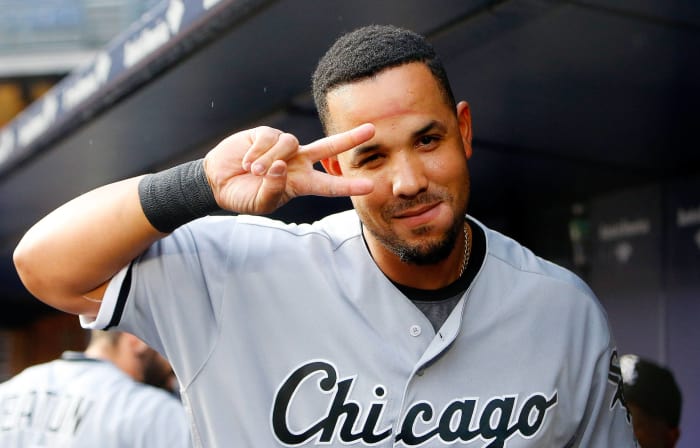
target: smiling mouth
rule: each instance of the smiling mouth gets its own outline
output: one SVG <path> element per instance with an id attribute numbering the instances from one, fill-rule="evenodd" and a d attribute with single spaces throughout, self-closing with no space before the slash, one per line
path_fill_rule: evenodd
<path id="1" fill-rule="evenodd" d="M 394 217 L 396 219 L 406 219 L 415 217 L 420 216 L 436 208 L 440 203 L 438 202 L 424 205 L 420 207 L 414 208 L 397 213 Z"/>

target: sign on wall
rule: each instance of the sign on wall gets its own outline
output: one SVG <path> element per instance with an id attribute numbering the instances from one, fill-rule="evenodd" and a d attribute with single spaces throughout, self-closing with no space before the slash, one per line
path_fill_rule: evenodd
<path id="1" fill-rule="evenodd" d="M 665 319 L 662 291 L 662 235 L 661 212 L 662 208 L 661 187 L 657 185 L 620 192 L 596 199 L 591 204 L 592 253 L 590 283 L 594 291 L 599 297 L 608 314 L 621 353 L 634 353 L 656 359 L 663 358 L 663 344 Z"/>
<path id="2" fill-rule="evenodd" d="M 669 185 L 665 215 L 667 231 L 665 250 L 667 260 L 665 281 L 667 290 L 668 316 L 667 364 L 673 371 L 683 394 L 682 435 L 680 446 L 695 446 L 692 442 L 700 440 L 700 427 L 690 422 L 700 422 L 700 326 L 698 322 L 700 315 L 700 178 L 678 181 Z"/>

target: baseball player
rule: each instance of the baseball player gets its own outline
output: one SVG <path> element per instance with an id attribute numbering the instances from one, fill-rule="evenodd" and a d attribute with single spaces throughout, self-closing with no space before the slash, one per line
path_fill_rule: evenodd
<path id="1" fill-rule="evenodd" d="M 327 137 L 302 146 L 293 135 L 265 127 L 241 131 L 223 140 L 205 158 L 161 172 L 108 185 L 69 202 L 35 225 L 24 237 L 14 255 L 19 274 L 31 292 L 57 308 L 82 315 L 83 325 L 96 328 L 115 327 L 138 334 L 168 356 L 182 385 L 182 397 L 192 411 L 194 436 L 200 446 L 324 446 L 607 447 L 633 447 L 633 435 L 620 395 L 620 374 L 615 345 L 603 310 L 588 287 L 569 272 L 546 261 L 466 214 L 469 194 L 468 160 L 472 155 L 471 112 L 466 102 L 456 103 L 440 60 L 422 36 L 391 26 L 369 26 L 342 36 L 320 61 L 313 78 L 314 96 Z M 286 224 L 260 216 L 301 195 L 351 196 L 354 208 L 309 224 Z M 204 217 L 220 208 L 238 215 Z M 312 168 L 320 160 L 327 173 Z"/>
<path id="2" fill-rule="evenodd" d="M 4 448 L 31 448 L 94 447 L 115 448 L 190 447 L 191 441 L 185 411 L 181 403 L 168 392 L 143 383 L 150 380 L 160 383 L 170 371 L 167 361 L 135 336 L 127 333 L 94 331 L 86 352 L 65 352 L 60 359 L 27 368 L 0 386 L 0 445 Z"/>
<path id="3" fill-rule="evenodd" d="M 633 354 L 625 354 L 620 358 L 624 397 L 632 419 L 634 433 L 641 448 L 674 448 L 677 444 L 681 434 L 680 424 L 682 409 L 682 393 L 672 371 L 648 359 L 641 358 Z"/>

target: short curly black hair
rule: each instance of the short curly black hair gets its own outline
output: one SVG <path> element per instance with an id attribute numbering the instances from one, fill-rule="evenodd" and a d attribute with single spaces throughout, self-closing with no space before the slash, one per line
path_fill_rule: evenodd
<path id="1" fill-rule="evenodd" d="M 623 395 L 627 403 L 637 405 L 649 415 L 664 420 L 672 429 L 680 426 L 682 406 L 682 393 L 671 370 L 647 359 L 641 358 L 635 355 L 628 354 L 621 357 L 621 367 L 626 366 L 623 370 Z"/>
<path id="2" fill-rule="evenodd" d="M 324 128 L 328 133 L 328 119 L 327 92 L 338 86 L 371 77 L 386 69 L 412 62 L 424 62 L 435 78 L 449 106 L 455 108 L 456 102 L 444 67 L 431 44 L 422 36 L 409 30 L 390 25 L 369 25 L 350 32 L 338 38 L 320 60 L 312 77 L 312 90 L 319 117 Z"/>

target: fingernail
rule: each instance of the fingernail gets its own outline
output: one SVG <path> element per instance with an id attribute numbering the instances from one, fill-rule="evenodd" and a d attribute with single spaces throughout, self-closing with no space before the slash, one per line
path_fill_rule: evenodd
<path id="1" fill-rule="evenodd" d="M 268 171 L 267 175 L 277 177 L 284 175 L 285 169 L 286 168 L 282 165 L 272 165 Z"/>
<path id="2" fill-rule="evenodd" d="M 250 171 L 251 166 L 251 162 L 247 161 L 244 161 L 242 164 L 242 169 L 245 171 Z"/>
<path id="3" fill-rule="evenodd" d="M 260 175 L 264 174 L 265 170 L 265 166 L 261 163 L 257 162 L 252 164 L 251 172 L 256 175 Z"/>

